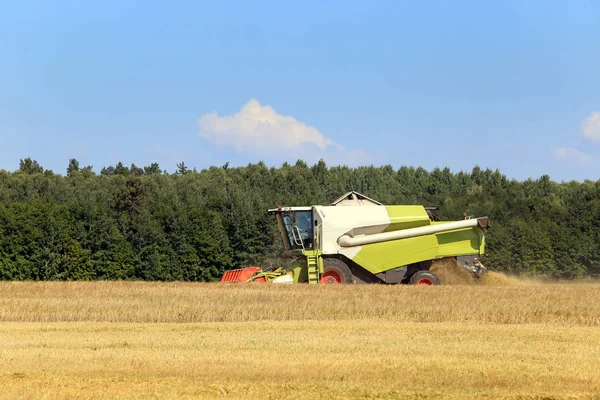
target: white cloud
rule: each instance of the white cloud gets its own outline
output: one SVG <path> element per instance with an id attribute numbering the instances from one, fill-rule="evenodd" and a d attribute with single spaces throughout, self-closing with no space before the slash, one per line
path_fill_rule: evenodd
<path id="1" fill-rule="evenodd" d="M 312 164 L 322 158 L 329 164 L 340 165 L 361 165 L 372 162 L 376 158 L 367 151 L 355 149 L 348 149 L 323 135 L 319 130 L 296 119 L 292 116 L 279 114 L 269 105 L 263 106 L 257 99 L 252 99 L 243 105 L 240 111 L 230 116 L 219 116 L 217 112 L 203 114 L 198 121 L 199 135 L 218 146 L 233 147 L 240 153 L 249 154 L 264 161 L 291 162 L 301 159 Z"/>
<path id="2" fill-rule="evenodd" d="M 583 164 L 588 163 L 591 159 L 590 155 L 580 151 L 573 147 L 556 147 L 552 149 L 553 156 L 555 160 L 567 163 L 572 163 Z"/>
<path id="3" fill-rule="evenodd" d="M 198 121 L 200 136 L 213 142 L 218 145 L 231 145 L 241 152 L 248 150 L 294 149 L 307 145 L 312 145 L 322 150 L 337 145 L 325 136 L 315 128 L 297 120 L 291 116 L 280 115 L 270 106 L 262 106 L 258 100 L 252 99 L 245 104 L 238 113 L 231 116 L 220 116 L 215 112 L 203 114 Z"/>
<path id="4" fill-rule="evenodd" d="M 586 138 L 594 142 L 600 142 L 600 112 L 592 112 L 590 116 L 584 120 L 581 124 L 580 129 L 581 134 Z"/>

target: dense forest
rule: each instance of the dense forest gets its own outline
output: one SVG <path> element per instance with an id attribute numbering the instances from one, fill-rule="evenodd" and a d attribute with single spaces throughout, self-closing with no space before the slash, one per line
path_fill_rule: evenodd
<path id="1" fill-rule="evenodd" d="M 487 237 L 488 266 L 500 271 L 556 278 L 576 278 L 600 275 L 600 181 L 557 183 L 545 176 L 524 181 L 509 180 L 499 172 L 475 167 L 472 171 L 453 173 L 448 168 L 429 170 L 411 167 L 329 167 L 322 161 L 310 167 L 303 161 L 270 168 L 263 163 L 233 168 L 228 164 L 199 171 L 188 169 L 183 162 L 172 172 L 163 171 L 157 163 L 143 168 L 119 163 L 95 173 L 91 166 L 80 167 L 76 159 L 71 159 L 64 175 L 45 170 L 36 160 L 24 159 L 16 172 L 0 171 L 0 280 L 58 280 L 127 279 L 207 281 L 219 278 L 224 270 L 252 264 L 267 266 L 277 263 L 282 247 L 273 217 L 266 214 L 266 210 L 280 205 L 302 205 L 327 204 L 347 191 L 355 190 L 386 204 L 440 205 L 442 219 L 462 219 L 464 214 L 491 217 L 492 227 Z"/>

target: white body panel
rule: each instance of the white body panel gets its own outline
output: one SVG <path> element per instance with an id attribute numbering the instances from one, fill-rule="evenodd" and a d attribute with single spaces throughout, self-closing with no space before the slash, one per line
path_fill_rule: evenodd
<path id="1" fill-rule="evenodd" d="M 278 277 L 272 280 L 272 283 L 279 284 L 292 284 L 294 283 L 293 276 L 289 274 L 287 274 Z"/>
<path id="2" fill-rule="evenodd" d="M 360 247 L 350 248 L 344 248 L 342 252 L 337 239 L 354 228 L 364 226 L 375 225 L 372 233 L 376 233 L 383 232 L 390 223 L 390 218 L 386 207 L 382 206 L 365 207 L 359 206 L 346 206 L 342 207 L 334 206 L 316 206 L 315 208 L 318 215 L 318 223 L 323 224 L 322 229 L 321 246 L 323 253 L 328 254 L 342 253 L 352 259 L 356 253 L 360 250 Z"/>

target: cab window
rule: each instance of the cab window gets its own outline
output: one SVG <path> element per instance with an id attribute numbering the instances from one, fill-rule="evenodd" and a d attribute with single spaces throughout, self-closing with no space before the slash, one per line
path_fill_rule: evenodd
<path id="1" fill-rule="evenodd" d="M 311 209 L 306 211 L 290 211 L 283 214 L 283 220 L 285 229 L 292 249 L 313 249 L 313 240 L 314 236 L 313 231 L 312 213 Z"/>

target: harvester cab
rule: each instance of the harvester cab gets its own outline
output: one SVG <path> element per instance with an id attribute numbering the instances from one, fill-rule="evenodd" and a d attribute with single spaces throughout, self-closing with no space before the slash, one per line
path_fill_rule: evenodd
<path id="1" fill-rule="evenodd" d="M 276 210 L 270 210 L 269 214 L 275 214 L 284 245 L 286 251 L 297 251 L 312 250 L 315 245 L 315 230 L 313 224 L 313 208 L 301 207 L 285 208 L 281 207 Z"/>
<path id="2" fill-rule="evenodd" d="M 420 285 L 435 285 L 440 283 L 438 277 L 429 269 L 436 261 L 450 258 L 459 266 L 479 278 L 487 271 L 479 259 L 484 255 L 485 233 L 490 226 L 488 217 L 472 218 L 456 221 L 440 221 L 439 208 L 410 205 L 387 206 L 356 192 L 349 192 L 327 206 L 297 207 L 280 207 L 269 210 L 269 214 L 275 215 L 287 256 L 298 256 L 302 260 L 301 265 L 287 272 L 280 269 L 268 272 L 260 270 L 251 273 L 246 269 L 235 270 L 248 272 L 244 274 L 228 271 L 221 281 L 255 281 L 281 283 L 386 283 L 390 284 L 409 283 Z"/>

